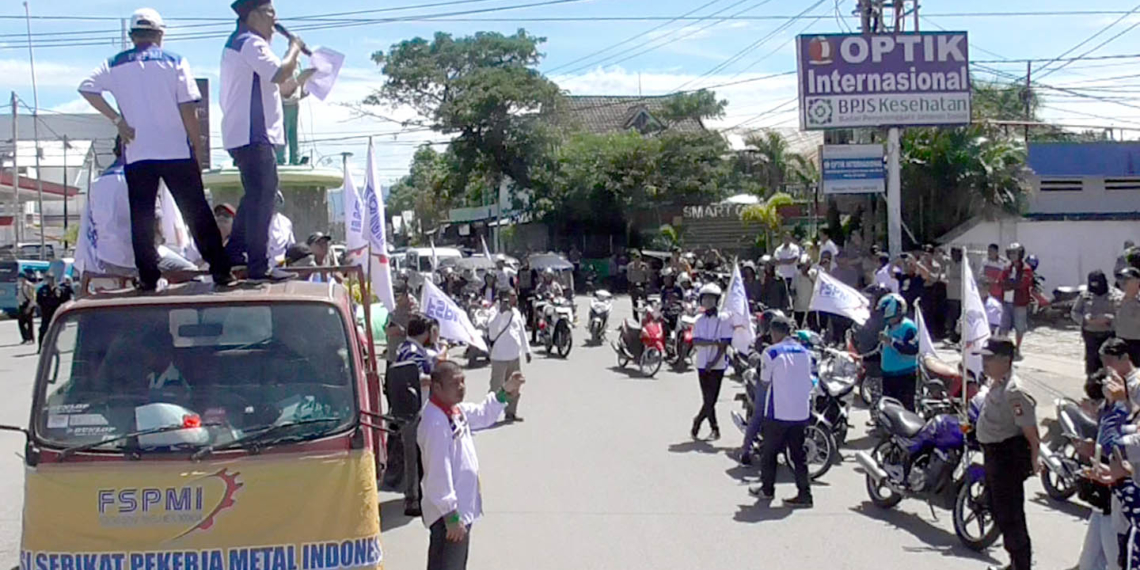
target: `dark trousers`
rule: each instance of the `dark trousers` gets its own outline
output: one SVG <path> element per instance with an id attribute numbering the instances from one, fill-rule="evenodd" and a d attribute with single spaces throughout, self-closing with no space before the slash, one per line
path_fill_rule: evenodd
<path id="1" fill-rule="evenodd" d="M 1002 531 L 1004 549 L 1009 553 L 1012 570 L 1031 570 L 1031 544 L 1028 532 L 1024 507 L 1025 498 L 1024 481 L 1030 471 L 1030 453 L 1028 442 L 1024 437 L 1018 436 L 999 443 L 984 446 L 985 483 L 989 493 L 991 510 L 996 524 Z"/>
<path id="2" fill-rule="evenodd" d="M 961 338 L 957 328 L 961 314 L 962 301 L 958 299 L 946 299 L 946 312 L 945 333 L 946 337 L 950 339 L 954 342 L 958 342 Z"/>
<path id="3" fill-rule="evenodd" d="M 694 421 L 698 429 L 707 418 L 712 430 L 719 431 L 719 425 L 716 417 L 715 406 L 718 399 L 725 371 L 724 369 L 716 370 L 698 370 L 698 374 L 702 398 L 702 406 Z"/>
<path id="4" fill-rule="evenodd" d="M 23 342 L 27 342 L 35 340 L 33 319 L 33 313 L 28 305 L 28 303 L 18 308 L 17 315 L 18 328 Z"/>
<path id="5" fill-rule="evenodd" d="M 1091 375 L 1101 368 L 1099 349 L 1104 342 L 1113 336 L 1113 332 L 1098 332 L 1082 331 L 1082 336 L 1085 348 L 1085 367 L 1086 375 Z"/>
<path id="6" fill-rule="evenodd" d="M 229 277 L 230 266 L 223 249 L 222 239 L 211 210 L 205 198 L 203 184 L 198 162 L 194 159 L 141 161 L 126 165 L 125 170 L 130 206 L 132 244 L 142 288 L 153 288 L 161 276 L 159 268 L 159 258 L 155 244 L 155 205 L 160 181 L 165 183 L 185 220 L 200 252 L 209 264 L 211 273 L 216 277 Z"/>
<path id="7" fill-rule="evenodd" d="M 38 337 L 38 345 L 41 350 L 48 328 L 54 316 L 54 310 L 50 311 L 51 312 L 45 311 L 41 307 L 41 320 L 40 329 Z"/>
<path id="8" fill-rule="evenodd" d="M 269 229 L 274 212 L 275 197 L 278 187 L 278 177 L 275 150 L 272 145 L 257 143 L 229 150 L 239 170 L 244 192 L 240 201 L 232 232 L 226 250 L 230 260 L 235 263 L 245 254 L 247 259 L 248 275 L 252 278 L 262 278 L 268 273 L 269 263 L 267 252 Z"/>
<path id="9" fill-rule="evenodd" d="M 761 473 L 761 489 L 769 493 L 774 492 L 777 464 L 777 455 L 785 450 L 792 465 L 796 485 L 800 496 L 811 496 L 811 491 L 804 447 L 806 423 L 802 422 L 789 422 L 774 420 L 764 420 L 761 428 L 762 438 Z"/>
<path id="10" fill-rule="evenodd" d="M 916 372 L 912 372 L 901 374 L 892 374 L 884 372 L 882 378 L 882 386 L 883 396 L 893 398 L 899 400 L 908 411 L 915 411 L 916 380 Z"/>
<path id="11" fill-rule="evenodd" d="M 808 313 L 804 311 L 793 311 L 793 318 L 797 327 L 804 328 L 808 328 L 807 317 Z"/>
<path id="12" fill-rule="evenodd" d="M 469 549 L 471 526 L 467 527 L 467 533 L 462 541 L 454 542 L 447 540 L 446 533 L 446 523 L 442 517 L 430 526 L 430 537 L 427 570 L 464 570 L 466 567 Z"/>

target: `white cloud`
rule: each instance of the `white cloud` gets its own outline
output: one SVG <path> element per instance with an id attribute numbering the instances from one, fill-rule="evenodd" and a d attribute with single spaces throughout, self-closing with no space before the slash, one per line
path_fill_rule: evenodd
<path id="1" fill-rule="evenodd" d="M 91 74 L 94 68 L 87 68 L 52 62 L 37 62 L 36 67 L 37 88 L 52 88 L 63 87 L 78 88 L 79 83 Z M 30 89 L 32 85 L 31 66 L 27 60 L 19 59 L 0 59 L 0 77 L 4 78 L 6 88 Z"/>

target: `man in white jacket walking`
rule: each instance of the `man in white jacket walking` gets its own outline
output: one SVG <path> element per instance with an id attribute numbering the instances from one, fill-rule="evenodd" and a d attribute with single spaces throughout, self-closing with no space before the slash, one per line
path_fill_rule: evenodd
<path id="1" fill-rule="evenodd" d="M 521 361 L 524 355 L 529 365 L 533 357 L 527 340 L 525 320 L 517 308 L 517 292 L 504 288 L 499 291 L 500 306 L 497 313 L 488 325 L 488 334 L 492 345 L 490 349 L 491 370 L 490 389 L 493 393 L 502 388 L 509 377 L 521 369 Z M 518 398 L 512 398 L 506 409 L 506 418 L 508 422 L 518 422 L 523 420 L 517 414 Z"/>
<path id="2" fill-rule="evenodd" d="M 465 374 L 457 364 L 445 360 L 434 369 L 431 376 L 431 397 L 421 414 L 417 435 L 423 464 L 422 500 L 423 522 L 430 530 L 427 570 L 462 570 L 466 568 L 471 526 L 482 514 L 478 461 L 471 432 L 491 426 L 496 422 L 508 402 L 517 397 L 525 380 L 520 372 L 514 372 L 499 391 L 490 393 L 478 404 L 463 402 L 465 395 Z"/>

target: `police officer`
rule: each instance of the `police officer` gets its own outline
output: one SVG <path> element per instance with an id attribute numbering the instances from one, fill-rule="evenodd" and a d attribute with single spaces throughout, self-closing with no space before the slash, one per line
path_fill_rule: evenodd
<path id="1" fill-rule="evenodd" d="M 230 6 L 239 16 L 237 29 L 226 42 L 220 70 L 223 143 L 240 171 L 244 194 L 239 204 L 232 234 L 226 248 L 232 262 L 240 262 L 243 256 L 247 259 L 249 277 L 253 279 L 288 279 L 294 274 L 270 268 L 267 245 L 271 220 L 274 214 L 274 197 L 278 188 L 277 160 L 275 146 L 284 145 L 283 109 L 279 85 L 293 79 L 304 44 L 299 38 L 293 37 L 283 60 L 273 53 L 270 43 L 276 25 L 276 12 L 270 0 L 237 0 Z M 313 73 L 312 69 L 301 72 L 295 80 L 302 86 Z"/>
<path id="2" fill-rule="evenodd" d="M 1017 348 L 1012 340 L 992 337 L 982 351 L 984 372 L 990 380 L 989 390 L 984 399 L 976 428 L 976 436 L 984 451 L 985 481 L 990 493 L 991 507 L 995 521 L 1002 533 L 1004 546 L 1011 558 L 1010 565 L 1003 567 L 990 567 L 994 569 L 1031 570 L 1031 546 L 1027 528 L 1024 507 L 1024 480 L 1039 470 L 1038 454 L 1039 436 L 1035 412 L 1036 403 L 1016 377 L 1012 368 Z"/>
<path id="3" fill-rule="evenodd" d="M 159 255 L 155 247 L 155 205 L 160 180 L 165 183 L 186 220 L 199 251 L 209 263 L 215 283 L 224 284 L 231 282 L 230 266 L 222 245 L 222 238 L 205 197 L 198 157 L 203 157 L 202 138 L 196 112 L 201 96 L 187 60 L 162 48 L 165 25 L 156 10 L 145 8 L 136 11 L 131 17 L 130 34 L 134 47 L 111 58 L 79 85 L 79 92 L 97 110 L 114 123 L 125 146 L 125 177 L 128 188 L 132 244 L 142 290 L 155 290 L 160 278 Z M 122 114 L 115 111 L 102 95 L 106 92 L 112 93 Z"/>

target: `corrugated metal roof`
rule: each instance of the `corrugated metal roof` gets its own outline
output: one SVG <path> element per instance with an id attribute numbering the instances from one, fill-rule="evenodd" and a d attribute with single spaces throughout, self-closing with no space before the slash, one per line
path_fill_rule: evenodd
<path id="1" fill-rule="evenodd" d="M 625 131 L 636 127 L 641 110 L 647 112 L 650 118 L 663 122 L 653 115 L 662 109 L 670 97 L 664 96 L 568 96 L 561 111 L 563 118 L 592 133 L 601 134 Z M 688 118 L 669 126 L 667 130 L 677 132 L 703 133 L 707 130 L 700 120 Z"/>
<path id="2" fill-rule="evenodd" d="M 1092 176 L 1121 177 L 1140 176 L 1140 142 L 1095 142 L 1091 143 L 1029 143 L 1028 165 L 1039 177 L 1066 176 Z"/>

